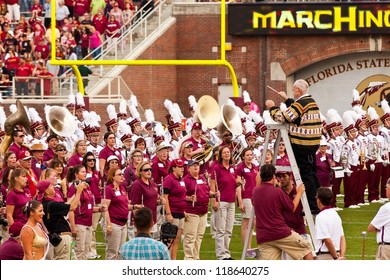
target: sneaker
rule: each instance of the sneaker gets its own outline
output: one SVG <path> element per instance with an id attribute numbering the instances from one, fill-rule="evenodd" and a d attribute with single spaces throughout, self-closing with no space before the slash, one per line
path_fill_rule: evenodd
<path id="1" fill-rule="evenodd" d="M 255 258 L 256 257 L 256 253 L 252 250 L 248 251 L 246 253 L 246 258 Z"/>
<path id="2" fill-rule="evenodd" d="M 356 209 L 361 207 L 357 205 L 356 205 L 351 205 L 347 208 L 352 209 Z"/>
<path id="3" fill-rule="evenodd" d="M 385 202 L 388 202 L 389 200 L 389 198 L 381 198 L 379 199 Z"/>
<path id="4" fill-rule="evenodd" d="M 336 211 L 343 211 L 343 208 L 336 207 L 332 208 Z"/>
<path id="5" fill-rule="evenodd" d="M 337 194 L 336 197 L 344 197 L 344 194 Z"/>
<path id="6" fill-rule="evenodd" d="M 373 200 L 372 199 L 371 203 L 379 203 L 379 200 L 375 200 L 377 199 Z"/>
<path id="7" fill-rule="evenodd" d="M 359 203 L 356 205 L 360 206 L 364 206 L 364 203 Z"/>
<path id="8" fill-rule="evenodd" d="M 252 231 L 252 236 L 256 236 L 256 232 L 254 231 Z"/>

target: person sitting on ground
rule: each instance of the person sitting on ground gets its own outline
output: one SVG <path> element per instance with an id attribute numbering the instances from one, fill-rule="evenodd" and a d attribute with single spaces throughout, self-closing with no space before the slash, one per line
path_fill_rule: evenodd
<path id="1" fill-rule="evenodd" d="M 135 238 L 125 243 L 121 246 L 120 253 L 123 260 L 170 260 L 170 254 L 169 250 L 166 245 L 159 241 L 152 239 L 150 233 L 151 229 L 153 226 L 152 211 L 148 208 L 144 207 L 135 211 L 134 216 L 134 224 L 137 230 Z"/>

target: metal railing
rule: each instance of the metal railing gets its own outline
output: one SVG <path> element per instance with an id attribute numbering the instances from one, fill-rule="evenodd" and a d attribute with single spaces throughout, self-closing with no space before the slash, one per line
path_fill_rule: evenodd
<path id="1" fill-rule="evenodd" d="M 24 99 L 34 103 L 41 103 L 45 101 L 61 103 L 68 100 L 69 93 L 76 94 L 78 91 L 78 87 L 76 79 L 74 76 L 68 77 L 55 77 L 49 78 L 27 77 L 14 76 L 10 86 L 0 88 L 3 99 Z M 107 87 L 102 93 L 94 97 L 90 102 L 95 103 L 99 103 L 105 100 L 112 100 L 112 102 L 118 102 L 125 96 L 129 98 L 133 93 L 127 85 L 125 81 L 120 76 L 112 77 L 108 76 L 102 77 L 91 76 L 83 78 L 84 82 L 88 84 L 85 88 L 86 94 L 92 88 L 95 83 L 102 79 L 107 79 Z M 23 90 L 24 88 L 27 92 L 27 95 Z M 62 82 L 66 79 L 66 83 Z"/>

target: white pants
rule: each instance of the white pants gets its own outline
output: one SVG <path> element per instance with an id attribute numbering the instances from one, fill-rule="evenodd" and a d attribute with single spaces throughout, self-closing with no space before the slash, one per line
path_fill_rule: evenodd
<path id="1" fill-rule="evenodd" d="M 77 231 L 77 236 L 75 242 L 76 242 L 75 247 L 75 251 L 77 259 L 78 260 L 87 260 L 87 248 L 90 248 L 91 244 L 92 234 L 92 226 L 76 225 Z"/>
<path id="2" fill-rule="evenodd" d="M 220 260 L 231 257 L 229 248 L 233 229 L 234 222 L 235 208 L 235 202 L 221 202 L 218 211 L 214 213 L 216 231 L 215 234 L 215 243 L 216 255 L 219 261 Z"/>
<path id="3" fill-rule="evenodd" d="M 10 20 L 15 21 L 19 21 L 20 19 L 20 6 L 18 4 L 14 4 L 12 5 L 7 5 L 8 13 L 9 11 L 9 16 Z"/>

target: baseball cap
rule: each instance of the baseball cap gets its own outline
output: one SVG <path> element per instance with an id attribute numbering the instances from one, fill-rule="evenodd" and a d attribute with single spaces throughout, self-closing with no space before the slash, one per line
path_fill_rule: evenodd
<path id="1" fill-rule="evenodd" d="M 177 167 L 183 167 L 184 165 L 184 164 L 183 160 L 179 159 L 176 159 L 172 160 L 172 161 L 170 165 L 170 168 Z"/>
<path id="2" fill-rule="evenodd" d="M 187 164 L 188 167 L 193 166 L 191 165 L 198 164 L 199 166 L 199 162 L 197 160 L 193 159 L 191 160 L 189 160 Z"/>
<path id="3" fill-rule="evenodd" d="M 50 183 L 48 180 L 43 180 L 39 182 L 38 182 L 37 186 L 38 194 L 37 199 L 38 201 L 42 201 L 45 191 L 49 188 L 51 184 Z"/>
<path id="4" fill-rule="evenodd" d="M 32 157 L 29 151 L 24 151 L 20 153 L 19 152 L 18 159 L 19 160 L 27 160 L 32 158 Z"/>
<path id="5" fill-rule="evenodd" d="M 9 228 L 9 235 L 12 237 L 17 237 L 19 236 L 22 229 L 24 225 L 22 222 L 14 222 Z"/>

